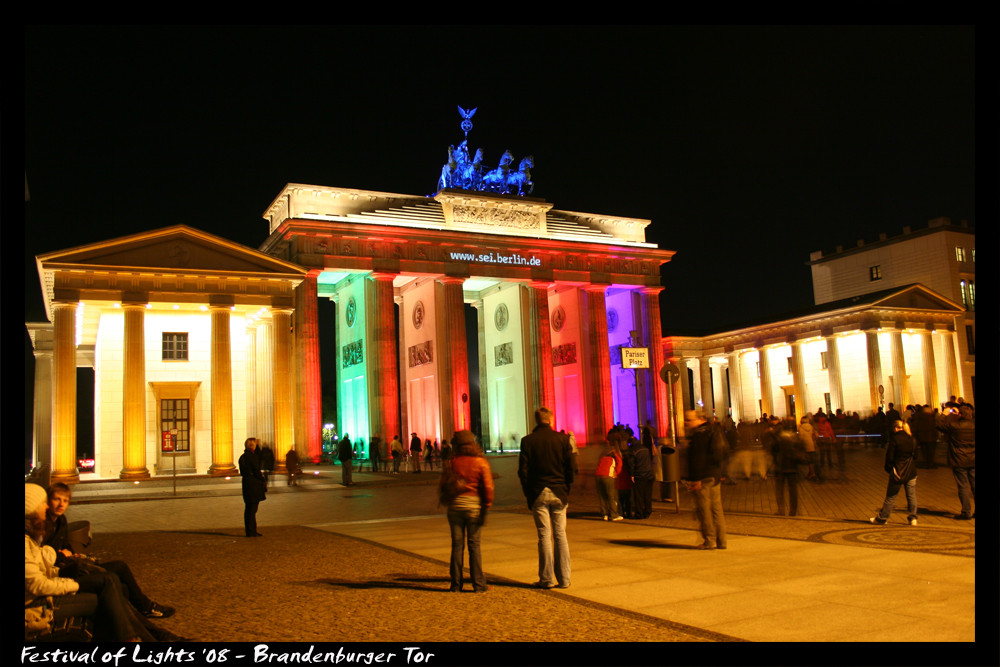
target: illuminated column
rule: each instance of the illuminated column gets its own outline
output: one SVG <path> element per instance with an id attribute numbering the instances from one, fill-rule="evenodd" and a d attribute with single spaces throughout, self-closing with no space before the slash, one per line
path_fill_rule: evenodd
<path id="1" fill-rule="evenodd" d="M 770 416 L 774 414 L 773 407 L 771 379 L 767 348 L 761 345 L 758 349 L 759 355 L 759 362 L 761 405 L 761 412 Z"/>
<path id="2" fill-rule="evenodd" d="M 79 481 L 76 452 L 76 318 L 77 302 L 54 302 L 51 307 L 54 332 L 52 373 L 53 387 L 52 430 L 53 450 L 50 480 L 54 482 L 75 483 Z"/>
<path id="3" fill-rule="evenodd" d="M 320 361 L 317 280 L 320 270 L 310 270 L 297 290 L 297 324 L 295 328 L 297 365 L 297 387 L 296 396 L 298 405 L 295 412 L 297 420 L 296 438 L 306 460 L 313 462 L 319 461 L 322 453 L 322 389 Z M 392 307 L 390 282 L 390 312 Z M 393 318 L 393 332 L 395 327 Z"/>
<path id="4" fill-rule="evenodd" d="M 469 428 L 470 424 L 469 386 L 463 291 L 464 278 L 451 276 L 438 279 L 439 294 L 436 327 L 440 343 L 441 359 L 440 397 L 442 437 L 450 439 L 454 432 Z"/>
<path id="5" fill-rule="evenodd" d="M 668 386 L 658 375 L 665 364 L 663 349 L 659 295 L 663 287 L 645 287 L 640 290 L 643 319 L 644 341 L 649 350 L 650 364 L 647 375 L 648 376 L 647 389 L 652 385 L 652 410 L 648 412 L 653 418 L 656 430 L 655 438 L 667 437 L 669 430 L 669 418 L 668 403 L 670 390 Z"/>
<path id="6" fill-rule="evenodd" d="M 711 417 L 714 413 L 714 408 L 715 404 L 712 380 L 712 372 L 708 356 L 699 358 L 700 386 L 700 397 L 706 417 Z"/>
<path id="7" fill-rule="evenodd" d="M 831 403 L 831 407 L 834 411 L 839 408 L 844 409 L 843 391 L 842 384 L 837 337 L 831 334 L 824 337 L 827 344 L 827 364 L 828 380 Z"/>
<path id="8" fill-rule="evenodd" d="M 942 331 L 944 350 L 947 365 L 948 377 L 948 396 L 963 396 L 960 374 L 958 372 L 958 351 L 957 338 L 954 331 Z"/>
<path id="9" fill-rule="evenodd" d="M 881 363 L 878 339 L 878 330 L 865 330 L 866 344 L 868 377 L 870 393 L 870 408 L 873 413 L 876 412 L 881 404 L 881 396 L 878 388 L 882 385 Z"/>
<path id="10" fill-rule="evenodd" d="M 939 398 L 937 376 L 932 336 L 932 330 L 921 331 L 921 339 L 923 370 L 923 375 L 925 394 L 924 403 L 932 407 L 939 406 Z"/>
<path id="11" fill-rule="evenodd" d="M 737 422 L 741 419 L 743 411 L 742 378 L 741 356 L 740 352 L 734 350 L 728 356 L 729 374 L 730 386 L 732 394 L 733 419 Z"/>
<path id="12" fill-rule="evenodd" d="M 805 376 L 803 363 L 802 344 L 800 341 L 792 341 L 791 346 L 792 372 L 795 397 L 795 411 L 794 415 L 795 423 L 799 424 L 802 418 L 808 411 L 807 405 Z"/>
<path id="13" fill-rule="evenodd" d="M 368 276 L 372 289 L 366 291 L 370 298 L 366 316 L 370 356 L 369 361 L 370 375 L 368 379 L 371 395 L 369 410 L 372 435 L 378 435 L 384 442 L 389 442 L 394 435 L 400 435 L 400 423 L 398 411 L 399 399 L 399 381 L 398 354 L 396 348 L 397 331 L 395 315 L 393 281 L 396 274 L 375 272 Z"/>
<path id="14" fill-rule="evenodd" d="M 554 374 L 552 360 L 552 350 L 551 331 L 549 318 L 548 289 L 552 283 L 545 281 L 532 281 L 528 287 L 528 297 L 530 317 L 528 325 L 531 343 L 529 357 L 532 380 L 533 394 L 532 398 L 533 406 L 529 406 L 529 415 L 533 415 L 535 407 L 545 406 L 555 411 L 555 395 Z"/>
<path id="15" fill-rule="evenodd" d="M 247 318 L 247 323 L 245 339 L 246 354 L 245 358 L 246 378 L 246 407 L 245 412 L 246 416 L 245 433 L 241 434 L 244 440 L 249 437 L 254 437 L 258 430 L 257 424 L 257 321 L 253 318 Z M 239 435 L 236 440 L 239 442 Z"/>
<path id="16" fill-rule="evenodd" d="M 273 328 L 273 396 L 274 450 L 277 468 L 279 459 L 283 470 L 287 452 L 294 446 L 293 435 L 292 382 L 290 351 L 290 336 L 292 308 L 273 308 L 272 312 Z"/>
<path id="17" fill-rule="evenodd" d="M 123 415 L 122 419 L 123 433 L 123 467 L 119 475 L 121 479 L 142 479 L 151 477 L 146 467 L 145 426 L 146 412 L 145 389 L 145 346 L 144 329 L 145 303 L 123 302 L 122 307 L 124 319 L 123 362 Z"/>
<path id="18" fill-rule="evenodd" d="M 904 350 L 901 336 L 901 332 L 898 328 L 890 334 L 893 377 L 893 394 L 894 402 L 898 410 L 902 411 L 909 402 L 909 393 L 905 365 Z"/>
<path id="19" fill-rule="evenodd" d="M 613 426 L 613 404 L 610 367 L 610 352 L 608 343 L 607 314 L 605 296 L 605 286 L 590 284 L 584 288 L 587 302 L 587 322 L 588 334 L 590 387 L 594 414 L 590 415 L 590 436 L 588 442 L 601 442 Z"/>
<path id="20" fill-rule="evenodd" d="M 673 404 L 673 415 L 675 440 L 685 437 L 684 418 L 685 404 L 684 399 L 688 373 L 686 363 L 683 358 L 677 357 L 670 357 L 669 360 L 677 366 L 679 371 L 679 377 L 677 381 L 673 383 L 671 387 Z"/>
<path id="21" fill-rule="evenodd" d="M 51 471 L 52 465 L 52 418 L 53 396 L 52 378 L 53 356 L 51 333 L 51 328 L 46 329 L 37 329 L 33 337 L 34 357 L 35 361 L 33 403 L 33 454 L 32 463 L 40 465 L 47 464 Z"/>
<path id="22" fill-rule="evenodd" d="M 262 443 L 270 446 L 275 456 L 275 471 L 284 470 L 285 452 L 278 452 L 274 446 L 274 365 L 273 360 L 274 348 L 273 321 L 269 319 L 259 321 L 256 327 L 256 430 L 245 437 L 255 437 Z"/>
<path id="23" fill-rule="evenodd" d="M 230 319 L 231 305 L 209 305 L 211 321 L 211 352 L 210 350 L 212 453 L 212 462 L 208 471 L 208 475 L 219 476 L 232 475 L 238 471 L 233 464 L 232 376 L 231 369 Z"/>
<path id="24" fill-rule="evenodd" d="M 484 450 L 492 446 L 494 441 L 490 427 L 490 404 L 488 368 L 486 354 L 486 329 L 484 317 L 484 301 L 480 299 L 472 304 L 477 312 L 477 330 L 479 357 L 480 401 L 480 441 Z"/>

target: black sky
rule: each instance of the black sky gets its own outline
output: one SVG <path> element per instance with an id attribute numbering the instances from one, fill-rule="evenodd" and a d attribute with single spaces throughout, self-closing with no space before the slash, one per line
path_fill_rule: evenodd
<path id="1" fill-rule="evenodd" d="M 535 157 L 535 193 L 562 209 L 651 219 L 646 238 L 678 253 L 663 271 L 665 333 L 716 330 L 812 304 L 808 253 L 913 228 L 941 215 L 974 224 L 974 28 L 929 26 L 767 27 L 324 27 L 27 28 L 26 32 L 25 163 L 32 199 L 26 206 L 26 319 L 44 319 L 33 257 L 41 253 L 182 222 L 257 248 L 268 232 L 260 215 L 287 182 L 431 195 L 448 147 L 461 139 L 457 106 L 478 107 L 469 141 L 493 165 L 504 150 Z"/>

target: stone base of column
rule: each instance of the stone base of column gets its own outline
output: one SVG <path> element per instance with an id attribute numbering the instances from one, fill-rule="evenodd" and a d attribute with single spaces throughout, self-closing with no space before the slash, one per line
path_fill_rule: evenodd
<path id="1" fill-rule="evenodd" d="M 122 469 L 118 477 L 123 480 L 146 479 L 151 478 L 151 474 L 144 466 L 143 468 L 129 469 Z"/>
<path id="2" fill-rule="evenodd" d="M 209 467 L 207 474 L 210 476 L 214 476 L 218 477 L 239 475 L 238 468 L 232 464 L 220 465 L 213 465 Z"/>
<path id="3" fill-rule="evenodd" d="M 80 482 L 80 477 L 78 471 L 69 472 L 65 471 L 61 471 L 59 472 L 52 472 L 49 477 L 50 484 L 52 483 L 59 482 L 67 484 L 75 484 Z"/>

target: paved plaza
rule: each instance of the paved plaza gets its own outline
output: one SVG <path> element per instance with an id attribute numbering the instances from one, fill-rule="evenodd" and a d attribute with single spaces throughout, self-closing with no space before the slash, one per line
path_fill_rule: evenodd
<path id="1" fill-rule="evenodd" d="M 342 487 L 336 467 L 316 466 L 298 488 L 278 481 L 258 514 L 263 539 L 243 539 L 239 479 L 181 478 L 175 492 L 171 479 L 145 483 L 123 502 L 119 483 L 78 484 L 69 518 L 92 521 L 95 553 L 128 561 L 155 596 L 179 610 L 164 626 L 195 641 L 399 641 L 726 642 L 971 642 L 976 640 L 975 521 L 954 521 L 959 505 L 950 468 L 921 470 L 918 478 L 919 526 L 908 526 L 903 495 L 886 527 L 867 523 L 884 496 L 883 449 L 875 448 L 848 451 L 847 483 L 801 484 L 800 517 L 775 516 L 773 480 L 741 480 L 723 488 L 730 548 L 707 552 L 694 549 L 700 540 L 689 497 L 682 490 L 680 508 L 656 498 L 650 519 L 604 522 L 599 515 L 593 476 L 585 471 L 571 496 L 569 527 L 573 566 L 572 587 L 557 591 L 536 591 L 536 539 L 532 519 L 523 503 L 510 503 L 491 512 L 483 537 L 483 561 L 492 589 L 485 595 L 448 595 L 449 537 L 443 509 L 403 516 L 378 509 L 379 494 L 403 493 L 426 500 L 438 475 L 355 472 L 355 487 Z M 516 483 L 516 456 L 489 457 L 500 486 Z M 371 508 L 369 512 L 335 510 L 350 498 Z M 260 622 L 249 626 L 239 620 L 249 614 Z"/>

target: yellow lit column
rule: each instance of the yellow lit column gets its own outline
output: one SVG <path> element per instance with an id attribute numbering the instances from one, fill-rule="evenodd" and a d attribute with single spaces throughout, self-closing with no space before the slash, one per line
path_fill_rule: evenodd
<path id="1" fill-rule="evenodd" d="M 949 396 L 955 396 L 956 398 L 963 395 L 961 377 L 958 371 L 958 349 L 956 333 L 953 331 L 942 331 L 948 374 L 948 390 Z"/>
<path id="2" fill-rule="evenodd" d="M 273 349 L 274 375 L 273 379 L 274 433 L 274 450 L 276 461 L 280 458 L 283 464 L 287 453 L 293 446 L 292 384 L 291 379 L 290 348 L 290 333 L 292 310 L 277 308 L 272 310 L 273 328 Z"/>
<path id="3" fill-rule="evenodd" d="M 120 479 L 143 479 L 151 477 L 146 465 L 145 337 L 144 333 L 145 303 L 123 302 L 122 307 L 124 318 L 123 357 L 123 403 L 122 407 L 123 445 L 123 467 L 119 475 Z"/>
<path id="4" fill-rule="evenodd" d="M 866 341 L 867 363 L 868 377 L 870 392 L 870 408 L 873 413 L 877 412 L 882 400 L 879 388 L 882 384 L 881 363 L 877 329 L 865 331 Z"/>
<path id="5" fill-rule="evenodd" d="M 805 376 L 803 364 L 802 345 L 801 341 L 794 341 L 791 345 L 791 350 L 793 383 L 795 395 L 795 412 L 794 417 L 796 425 L 800 423 L 802 418 L 808 411 L 808 407 L 806 404 L 806 389 Z"/>
<path id="6" fill-rule="evenodd" d="M 46 465 L 52 470 L 52 409 L 53 405 L 52 378 L 53 353 L 52 348 L 51 328 L 47 329 L 37 329 L 33 339 L 35 366 L 34 371 L 33 412 L 34 416 L 33 427 L 33 464 Z"/>
<path id="7" fill-rule="evenodd" d="M 208 471 L 208 475 L 221 476 L 236 474 L 237 470 L 234 465 L 233 444 L 232 387 L 230 328 L 231 310 L 230 305 L 210 305 L 211 331 L 210 367 L 211 385 L 212 462 Z"/>
<path id="8" fill-rule="evenodd" d="M 248 316 L 245 337 L 246 352 L 245 357 L 245 368 L 246 386 L 245 390 L 246 402 L 246 418 L 245 433 L 238 433 L 236 439 L 254 437 L 257 431 L 257 413 L 256 409 L 257 401 L 257 352 L 256 335 L 257 320 Z"/>
<path id="9" fill-rule="evenodd" d="M 904 349 L 901 335 L 901 331 L 897 329 L 890 334 L 893 376 L 893 397 L 897 410 L 902 411 L 909 402 L 909 391 L 906 373 L 905 362 Z"/>
<path id="10" fill-rule="evenodd" d="M 737 422 L 742 418 L 744 409 L 743 404 L 741 354 L 739 351 L 734 350 L 728 355 L 729 377 L 732 399 L 731 405 L 733 414 L 732 417 Z"/>
<path id="11" fill-rule="evenodd" d="M 759 362 L 761 405 L 761 412 L 770 416 L 774 414 L 772 392 L 772 387 L 768 352 L 766 347 L 761 346 L 758 348 L 759 356 Z"/>
<path id="12" fill-rule="evenodd" d="M 79 481 L 76 452 L 76 314 L 78 303 L 74 302 L 53 302 L 51 307 L 54 333 L 52 374 L 53 393 L 52 422 L 52 438 L 53 448 L 50 481 L 54 482 L 75 483 Z"/>
<path id="13" fill-rule="evenodd" d="M 702 357 L 699 359 L 700 383 L 700 396 L 706 417 L 714 416 L 715 400 L 712 379 L 712 372 L 710 364 L 709 357 Z"/>
<path id="14" fill-rule="evenodd" d="M 685 389 L 688 385 L 688 374 L 686 362 L 682 357 L 670 357 L 669 361 L 675 364 L 678 368 L 679 376 L 676 382 L 672 383 L 671 388 L 671 397 L 673 408 L 672 413 L 674 428 L 675 439 L 674 444 L 678 444 L 679 439 L 685 437 L 684 417 L 685 405 Z"/>
<path id="15" fill-rule="evenodd" d="M 933 408 L 939 405 L 939 396 L 935 357 L 931 330 L 926 330 L 921 333 L 922 358 L 923 364 L 923 375 L 925 394 L 925 404 L 929 405 Z"/>
<path id="16" fill-rule="evenodd" d="M 837 337 L 831 334 L 824 337 L 827 344 L 827 362 L 828 382 L 831 401 L 831 410 L 844 409 L 843 391 Z"/>

